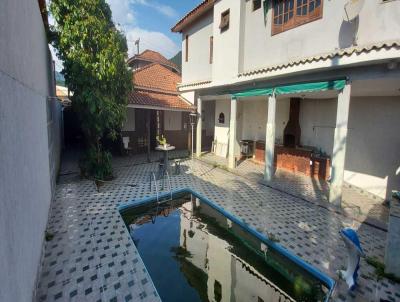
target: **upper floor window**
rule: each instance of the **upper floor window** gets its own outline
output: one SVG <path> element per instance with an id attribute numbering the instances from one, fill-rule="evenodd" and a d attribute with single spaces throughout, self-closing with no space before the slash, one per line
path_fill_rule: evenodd
<path id="1" fill-rule="evenodd" d="M 313 21 L 322 17 L 322 12 L 323 0 L 273 0 L 273 14 L 272 35 L 279 33 L 298 26 L 309 22 Z"/>
<path id="2" fill-rule="evenodd" d="M 219 27 L 221 31 L 222 32 L 228 29 L 229 27 L 230 10 L 229 9 L 223 12 L 222 11 L 220 25 Z"/>
<path id="3" fill-rule="evenodd" d="M 188 62 L 189 54 L 189 35 L 186 35 L 185 40 L 185 62 Z"/>
<path id="4" fill-rule="evenodd" d="M 253 3 L 252 2 L 253 7 L 253 11 L 258 10 L 260 7 L 261 9 L 261 0 L 254 0 L 252 1 Z"/>

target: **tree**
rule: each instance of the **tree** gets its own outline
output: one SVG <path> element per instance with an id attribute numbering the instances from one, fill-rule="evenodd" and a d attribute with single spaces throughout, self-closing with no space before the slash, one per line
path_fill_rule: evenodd
<path id="1" fill-rule="evenodd" d="M 104 0 L 52 0 L 50 4 L 50 11 L 57 23 L 50 30 L 50 39 L 57 50 L 59 58 L 64 62 L 63 74 L 67 85 L 73 92 L 72 103 L 80 119 L 87 146 L 84 158 L 81 162 L 81 170 L 84 175 L 94 177 L 98 179 L 105 179 L 112 176 L 111 159 L 111 154 L 102 148 L 102 139 L 107 136 L 115 140 L 124 119 L 128 94 L 132 90 L 131 75 L 126 62 L 127 52 L 127 45 L 125 37 L 115 26 L 112 21 L 110 8 Z"/>

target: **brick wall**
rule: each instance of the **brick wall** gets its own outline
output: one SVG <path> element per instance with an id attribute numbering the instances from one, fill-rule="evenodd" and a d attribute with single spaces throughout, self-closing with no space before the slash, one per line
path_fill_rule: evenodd
<path id="1" fill-rule="evenodd" d="M 274 165 L 278 168 L 287 170 L 296 173 L 302 173 L 309 176 L 314 178 L 327 180 L 330 175 L 330 159 L 325 157 L 317 157 L 313 155 L 311 151 L 305 149 L 295 148 L 289 148 L 281 146 L 275 146 L 275 152 Z M 258 162 L 265 162 L 265 144 L 262 142 L 256 142 L 255 160 Z"/>

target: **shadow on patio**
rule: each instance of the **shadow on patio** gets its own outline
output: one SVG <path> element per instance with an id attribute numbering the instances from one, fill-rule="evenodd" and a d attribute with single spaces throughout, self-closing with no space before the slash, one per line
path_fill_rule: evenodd
<path id="1" fill-rule="evenodd" d="M 389 214 L 389 209 L 387 203 L 382 199 L 349 184 L 345 183 L 343 187 L 342 207 L 340 210 L 328 202 L 329 194 L 329 182 L 322 180 L 309 177 L 299 173 L 295 173 L 282 169 L 277 169 L 273 179 L 268 186 L 279 191 L 300 199 L 310 202 L 334 212 L 337 212 L 361 222 L 371 225 L 380 229 L 387 230 L 387 226 Z M 250 159 L 238 161 L 236 169 L 230 170 L 227 167 L 227 159 L 216 155 L 212 153 L 204 153 L 200 160 L 217 167 L 228 170 L 233 173 L 241 176 L 252 181 L 260 182 L 263 180 L 264 164 L 255 162 Z"/>

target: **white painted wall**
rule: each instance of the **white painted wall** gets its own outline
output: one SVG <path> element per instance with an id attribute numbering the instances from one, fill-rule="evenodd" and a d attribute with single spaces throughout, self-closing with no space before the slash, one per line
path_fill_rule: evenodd
<path id="1" fill-rule="evenodd" d="M 400 97 L 365 97 L 361 98 L 352 98 L 350 105 L 349 129 L 346 159 L 345 172 L 345 181 L 364 189 L 383 198 L 389 198 L 392 190 L 399 189 L 400 183 L 400 175 L 398 171 L 400 167 L 400 137 L 399 133 L 400 125 Z"/>
<path id="2" fill-rule="evenodd" d="M 59 155 L 49 151 L 49 146 L 55 150 L 60 147 L 54 144 L 55 135 L 48 134 L 48 130 L 57 129 L 56 122 L 48 124 L 47 105 L 47 96 L 53 94 L 52 81 L 50 74 L 50 54 L 48 49 L 46 36 L 37 1 L 25 0 L 1 0 L 0 5 L 0 141 L 0 198 L 1 202 L 0 219 L 0 301 L 32 301 L 41 255 L 43 241 L 51 198 L 52 184 L 51 176 L 54 164 L 49 162 L 49 158 L 56 160 Z M 52 116 L 52 120 L 59 118 L 59 113 Z M 48 109 L 54 108 L 52 103 Z"/>
<path id="3" fill-rule="evenodd" d="M 231 101 L 230 98 L 225 100 L 217 100 L 215 103 L 215 120 L 214 139 L 217 143 L 215 154 L 219 156 L 226 157 L 228 153 L 229 138 L 230 110 L 230 105 Z M 223 124 L 219 123 L 219 117 L 220 113 L 223 113 L 225 117 L 225 120 Z"/>
<path id="4" fill-rule="evenodd" d="M 351 46 L 356 35 L 358 46 L 386 40 L 399 39 L 400 23 L 398 17 L 400 10 L 400 1 L 394 1 L 386 3 L 379 1 L 366 1 L 357 20 L 352 23 L 343 21 L 343 8 L 347 0 L 337 0 L 333 1 L 323 0 L 323 15 L 322 19 L 315 21 L 306 24 L 272 36 L 271 31 L 272 10 L 269 9 L 265 23 L 263 9 L 252 12 L 252 1 L 246 1 L 245 35 L 244 40 L 244 70 L 249 70 L 257 68 L 286 62 L 301 57 L 306 57 L 327 52 L 331 52 L 338 48 L 345 48 Z"/>
<path id="5" fill-rule="evenodd" d="M 399 187 L 400 181 L 400 175 L 396 175 L 396 171 L 400 166 L 400 137 L 398 133 L 400 126 L 400 97 L 352 97 L 350 104 L 349 129 L 348 133 L 345 172 L 345 181 L 363 189 L 382 198 L 388 198 L 393 190 Z M 311 100 L 301 100 L 300 118 L 301 132 L 301 144 L 320 148 L 328 154 L 332 155 L 337 99 Z"/>
<path id="6" fill-rule="evenodd" d="M 213 81 L 220 81 L 231 78 L 235 78 L 238 74 L 240 62 L 239 59 L 239 54 L 241 46 L 240 44 L 242 37 L 240 33 L 240 25 L 243 20 L 244 12 L 242 8 L 244 4 L 243 0 L 238 1 L 236 0 L 224 0 L 222 1 L 217 1 L 214 6 L 214 22 L 213 26 L 214 40 L 214 60 L 212 68 L 212 77 Z M 230 11 L 230 16 L 229 29 L 222 32 L 219 27 L 222 13 L 229 9 Z"/>
<path id="7" fill-rule="evenodd" d="M 267 97 L 254 97 L 250 98 L 243 98 L 239 100 L 243 105 L 243 114 L 242 129 L 240 139 L 261 140 L 265 140 L 266 134 L 266 127 L 268 112 L 268 104 Z M 290 103 L 288 98 L 282 98 L 277 100 L 276 119 L 276 142 L 283 142 L 283 131 L 288 120 Z"/>
<path id="8" fill-rule="evenodd" d="M 283 63 L 300 58 L 307 57 L 334 51 L 340 48 L 351 47 L 355 40 L 359 46 L 378 42 L 398 39 L 400 30 L 400 1 L 389 1 L 385 3 L 380 0 L 372 1 L 366 1 L 358 17 L 352 23 L 343 21 L 344 4 L 349 0 L 323 0 L 323 15 L 321 19 L 306 24 L 272 36 L 271 31 L 272 9 L 269 9 L 265 19 L 263 8 L 252 12 L 252 1 L 240 0 L 220 0 L 215 3 L 213 13 L 208 13 L 206 17 L 190 26 L 183 32 L 182 50 L 185 51 L 184 37 L 188 32 L 190 36 L 190 52 L 196 56 L 187 63 L 183 62 L 182 77 L 182 83 L 189 83 L 212 78 L 214 85 L 235 81 L 239 72 L 255 69 L 262 67 Z M 230 28 L 222 34 L 219 28 L 221 13 L 230 8 Z M 208 62 L 209 40 L 210 35 L 214 35 L 214 61 L 211 67 Z M 333 64 L 340 64 L 339 60 Z"/>
<path id="9" fill-rule="evenodd" d="M 195 91 L 188 91 L 190 92 L 185 92 L 181 93 L 181 97 L 182 97 L 186 100 L 193 105 L 195 104 Z"/>
<path id="10" fill-rule="evenodd" d="M 300 111 L 300 117 L 301 135 L 300 144 L 304 146 L 311 146 L 321 150 L 331 156 L 332 156 L 333 146 L 334 132 L 336 125 L 336 119 L 337 99 L 305 99 L 301 100 Z"/>
<path id="11" fill-rule="evenodd" d="M 216 101 L 215 110 L 215 127 L 214 140 L 215 140 L 221 143 L 228 144 L 229 140 L 229 132 L 230 110 L 230 105 L 231 99 L 226 99 L 228 100 L 220 100 Z M 224 113 L 225 117 L 225 120 L 224 124 L 219 123 L 218 120 L 220 113 Z"/>
<path id="12" fill-rule="evenodd" d="M 210 38 L 213 34 L 213 13 L 212 10 L 196 22 L 190 27 L 182 33 L 182 83 L 208 80 L 211 79 L 211 68 L 212 64 L 209 63 L 209 42 Z M 185 38 L 189 34 L 188 61 L 185 61 L 186 55 L 186 42 Z"/>

